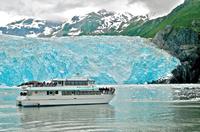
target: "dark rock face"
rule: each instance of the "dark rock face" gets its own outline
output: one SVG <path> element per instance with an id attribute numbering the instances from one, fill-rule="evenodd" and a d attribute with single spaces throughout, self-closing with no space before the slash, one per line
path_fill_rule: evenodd
<path id="1" fill-rule="evenodd" d="M 176 68 L 176 69 L 172 71 L 173 76 L 171 79 L 167 80 L 159 80 L 152 83 L 200 83 L 200 34 L 190 29 L 183 28 L 179 29 L 176 29 L 171 26 L 167 26 L 165 29 L 157 33 L 155 37 L 154 37 L 152 41 L 160 48 L 165 50 L 171 54 L 179 59 L 181 63 L 181 65 Z"/>

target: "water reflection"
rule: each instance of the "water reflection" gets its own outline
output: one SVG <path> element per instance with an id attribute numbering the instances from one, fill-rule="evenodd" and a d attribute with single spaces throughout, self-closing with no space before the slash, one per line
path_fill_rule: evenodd
<path id="1" fill-rule="evenodd" d="M 98 130 L 109 130 L 105 123 L 108 121 L 113 122 L 115 116 L 115 112 L 114 108 L 110 105 L 82 105 L 78 106 L 71 106 L 51 107 L 30 108 L 19 108 L 17 112 L 22 113 L 21 116 L 21 125 L 22 129 L 37 130 L 46 130 L 50 131 L 63 130 L 89 130 L 93 129 Z"/>
<path id="2" fill-rule="evenodd" d="M 193 131 L 200 131 L 200 104 L 186 104 L 179 105 L 168 102 L 172 99 L 172 95 L 171 89 L 147 88 L 135 88 L 131 87 L 129 88 L 120 88 L 116 90 L 116 95 L 110 104 L 106 105 L 82 105 L 72 106 L 50 107 L 45 107 L 21 108 L 15 106 L 15 100 L 11 96 L 7 96 L 8 91 L 0 91 L 1 102 L 0 107 L 0 131 L 76 131 L 74 132 L 81 131 L 109 131 L 118 132 L 131 131 L 160 131 L 171 131 L 169 132 L 178 131 L 184 132 Z"/>

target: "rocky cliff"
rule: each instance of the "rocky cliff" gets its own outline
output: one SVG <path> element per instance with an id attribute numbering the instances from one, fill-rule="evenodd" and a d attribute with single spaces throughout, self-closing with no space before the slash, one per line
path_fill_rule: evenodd
<path id="1" fill-rule="evenodd" d="M 171 54 L 179 59 L 181 63 L 176 69 L 172 71 L 173 76 L 169 79 L 159 80 L 152 83 L 200 83 L 200 33 L 196 32 L 191 29 L 183 28 L 172 28 L 174 27 L 168 25 L 164 30 L 162 30 L 156 34 L 152 41 L 160 48 L 165 50 Z"/>

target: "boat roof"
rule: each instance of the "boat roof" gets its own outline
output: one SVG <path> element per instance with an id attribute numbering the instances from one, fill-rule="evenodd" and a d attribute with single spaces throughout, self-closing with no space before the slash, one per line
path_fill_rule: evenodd
<path id="1" fill-rule="evenodd" d="M 68 82 L 66 81 L 73 82 L 71 81 L 76 82 L 80 82 L 78 81 L 83 82 L 95 83 L 95 80 L 91 79 L 87 77 L 78 77 L 76 76 L 74 77 L 63 79 L 59 79 L 61 78 L 54 79 L 47 81 L 42 82 L 38 81 L 31 81 L 23 83 L 17 86 L 31 85 L 36 84 L 50 83 L 53 82 L 61 82 L 59 81 Z"/>
<path id="2" fill-rule="evenodd" d="M 58 79 L 54 79 L 51 81 L 93 81 L 95 80 L 85 77 L 72 77 L 70 78 L 66 79 L 62 79 L 56 78 Z"/>

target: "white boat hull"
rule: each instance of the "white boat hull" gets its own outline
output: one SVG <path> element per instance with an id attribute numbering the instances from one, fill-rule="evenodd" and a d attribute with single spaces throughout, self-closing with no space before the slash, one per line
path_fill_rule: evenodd
<path id="1" fill-rule="evenodd" d="M 18 97 L 17 100 L 17 105 L 22 106 L 45 106 L 68 105 L 76 105 L 93 104 L 108 104 L 112 99 L 114 95 L 102 94 L 104 95 L 78 95 L 60 96 L 49 96 L 51 97 L 45 96 L 36 96 Z"/>

